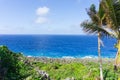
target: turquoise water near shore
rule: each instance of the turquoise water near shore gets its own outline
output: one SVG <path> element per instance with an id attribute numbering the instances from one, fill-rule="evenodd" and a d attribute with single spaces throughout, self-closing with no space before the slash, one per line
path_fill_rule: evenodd
<path id="1" fill-rule="evenodd" d="M 0 35 L 0 45 L 5 45 L 9 47 L 9 49 L 15 52 L 22 52 L 24 55 L 29 56 L 49 57 L 56 58 L 70 58 L 68 57 L 75 58 L 88 58 L 97 57 L 97 36 L 77 35 Z M 114 58 L 116 53 L 116 49 L 114 48 L 114 44 L 116 41 L 115 39 L 111 38 L 103 38 L 104 47 L 101 47 L 101 49 L 102 57 L 109 58 Z"/>

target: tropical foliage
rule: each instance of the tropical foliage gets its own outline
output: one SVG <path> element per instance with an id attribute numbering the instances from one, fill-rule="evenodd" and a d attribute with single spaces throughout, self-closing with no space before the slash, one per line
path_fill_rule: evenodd
<path id="1" fill-rule="evenodd" d="M 115 47 L 118 49 L 115 62 L 115 65 L 118 66 L 120 65 L 120 0 L 106 0 L 101 3 L 104 4 L 103 7 L 105 12 L 107 16 L 106 17 L 106 25 L 108 29 L 107 31 L 111 34 L 110 35 L 114 37 L 115 39 L 116 37 L 117 42 Z"/>
<path id="2" fill-rule="evenodd" d="M 83 22 L 81 25 L 82 26 L 84 31 L 90 33 L 98 33 L 98 55 L 99 59 L 101 59 L 100 55 L 100 43 L 102 42 L 101 40 L 101 36 L 111 36 L 117 39 L 116 47 L 118 50 L 117 55 L 116 53 L 115 65 L 114 69 L 117 70 L 117 66 L 119 66 L 120 64 L 120 0 L 101 0 L 99 6 L 99 10 L 97 11 L 95 10 L 95 6 L 93 5 L 92 4 L 89 10 L 87 10 L 88 15 L 89 15 L 91 20 L 90 21 L 88 20 Z M 101 80 L 103 80 L 102 71 L 102 62 L 100 62 L 100 74 Z M 103 60 L 99 60 L 101 61 Z"/>
<path id="3" fill-rule="evenodd" d="M 0 46 L 0 80 L 23 80 L 30 76 L 31 76 L 31 73 L 33 77 L 35 73 L 34 69 L 33 71 L 32 68 L 32 67 L 30 63 L 23 55 L 19 53 L 15 53 L 9 50 L 8 49 L 6 46 Z"/>
<path id="4" fill-rule="evenodd" d="M 99 7 L 99 11 L 98 11 L 96 16 L 95 14 L 95 18 L 93 18 L 94 16 L 92 17 L 92 21 L 88 21 L 88 20 L 82 23 L 81 25 L 86 32 L 93 33 L 100 32 L 101 34 L 101 36 L 110 36 L 114 37 L 117 41 L 116 46 L 115 46 L 118 50 L 116 57 L 115 65 L 118 66 L 120 63 L 120 1 L 118 0 L 101 0 Z M 99 21 L 100 18 L 101 20 L 101 26 L 99 26 L 99 24 L 94 21 Z M 93 12 L 92 14 L 94 15 Z M 97 20 L 96 18 L 97 17 Z"/>

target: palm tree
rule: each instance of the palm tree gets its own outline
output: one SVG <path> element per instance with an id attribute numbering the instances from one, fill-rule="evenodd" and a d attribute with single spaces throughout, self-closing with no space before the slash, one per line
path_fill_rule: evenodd
<path id="1" fill-rule="evenodd" d="M 100 66 L 100 76 L 101 80 L 103 80 L 102 69 L 102 62 L 100 50 L 101 43 L 100 45 L 101 40 L 101 36 L 111 36 L 113 37 L 117 40 L 116 47 L 118 51 L 117 52 L 115 60 L 115 67 L 116 69 L 119 64 L 120 66 L 120 0 L 101 0 L 100 3 L 98 13 L 95 9 L 95 7 L 93 4 L 88 11 L 87 9 L 87 12 L 91 19 L 91 21 L 87 21 L 89 20 L 83 22 L 81 25 L 82 28 L 83 26 L 83 30 L 86 32 L 91 33 L 97 33 L 98 35 L 98 54 Z"/>
<path id="2" fill-rule="evenodd" d="M 97 13 L 95 10 L 89 9 L 89 11 L 87 11 L 89 16 L 90 16 L 91 20 L 92 21 L 88 21 L 88 20 L 83 22 L 81 25 L 82 26 L 84 31 L 91 33 L 98 33 L 98 52 L 100 64 L 100 67 L 101 68 L 102 62 L 101 60 L 100 53 L 100 40 L 101 36 L 111 36 L 115 38 L 116 40 L 117 38 L 116 48 L 118 49 L 115 60 L 115 69 L 120 63 L 120 0 L 102 0 L 100 3 L 99 7 L 99 11 Z M 102 73 L 101 69 L 100 68 L 100 76 L 101 74 L 102 76 L 101 72 Z"/>
<path id="3" fill-rule="evenodd" d="M 120 64 L 120 0 L 104 0 L 100 3 L 103 4 L 103 8 L 105 12 L 106 16 L 106 21 L 104 22 L 106 22 L 105 26 L 106 25 L 108 30 L 110 30 L 108 31 L 112 33 L 111 34 L 117 41 L 116 46 L 114 46 L 118 49 L 117 50 L 115 61 L 115 68 L 117 71 L 117 66 L 119 66 Z"/>
<path id="4" fill-rule="evenodd" d="M 100 69 L 100 79 L 103 80 L 103 76 L 102 65 L 101 50 L 100 51 L 101 43 L 101 39 L 102 33 L 106 33 L 106 31 L 102 30 L 103 21 L 105 16 L 103 11 L 101 7 L 100 6 L 98 13 L 95 9 L 95 7 L 93 3 L 88 11 L 87 9 L 87 12 L 91 19 L 91 21 L 87 21 L 89 20 L 83 22 L 81 25 L 82 28 L 83 26 L 83 30 L 86 32 L 91 33 L 97 33 L 98 35 L 98 54 Z"/>

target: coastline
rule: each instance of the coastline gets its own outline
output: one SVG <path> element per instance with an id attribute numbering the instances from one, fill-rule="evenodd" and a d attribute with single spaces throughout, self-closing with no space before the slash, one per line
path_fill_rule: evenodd
<path id="1" fill-rule="evenodd" d="M 67 58 L 57 58 L 43 57 L 32 57 L 34 56 L 28 57 L 27 56 L 25 57 L 31 61 L 36 62 L 50 63 L 57 63 L 55 62 L 60 63 L 75 63 L 73 62 L 77 63 L 75 62 L 79 63 L 83 63 L 90 62 L 98 63 L 99 62 L 98 58 L 69 58 L 71 57 Z M 108 63 L 114 63 L 114 58 L 102 58 L 103 65 L 105 62 L 105 64 Z"/>

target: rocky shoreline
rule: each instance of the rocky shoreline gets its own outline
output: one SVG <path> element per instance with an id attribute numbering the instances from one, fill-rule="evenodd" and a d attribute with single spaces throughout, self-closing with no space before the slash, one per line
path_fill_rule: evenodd
<path id="1" fill-rule="evenodd" d="M 40 57 L 25 57 L 31 61 L 38 62 L 51 63 L 57 62 L 60 63 L 67 63 L 80 62 L 80 63 L 91 62 L 98 63 L 99 59 L 98 61 L 98 58 L 54 58 Z M 105 63 L 114 63 L 114 59 L 112 58 L 102 58 L 102 62 Z"/>

